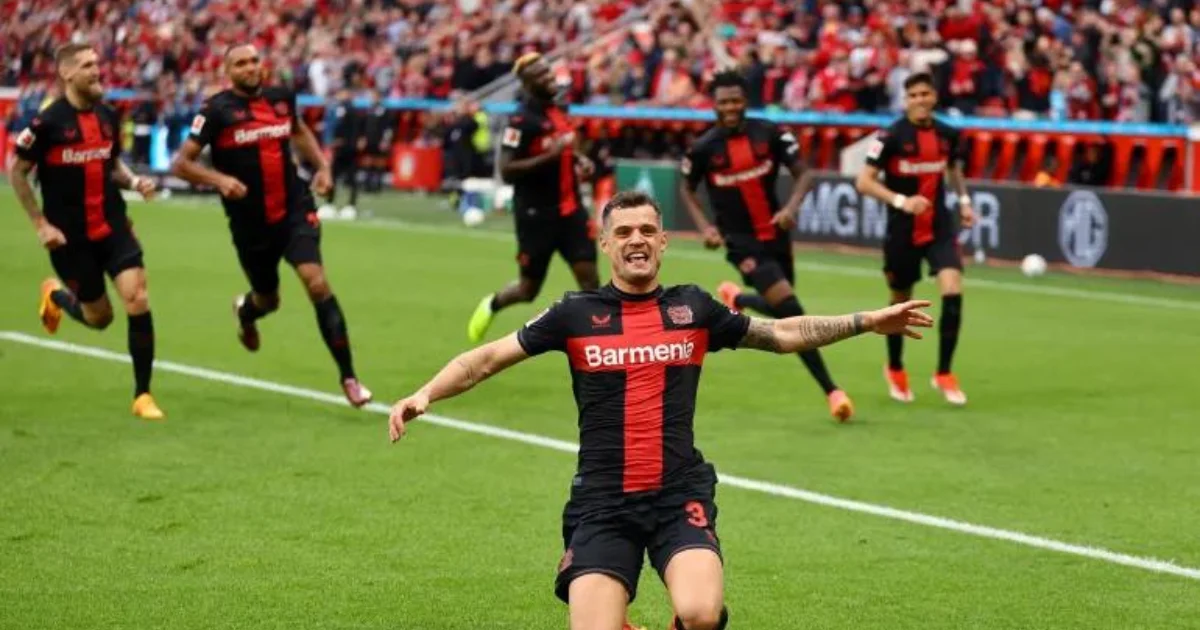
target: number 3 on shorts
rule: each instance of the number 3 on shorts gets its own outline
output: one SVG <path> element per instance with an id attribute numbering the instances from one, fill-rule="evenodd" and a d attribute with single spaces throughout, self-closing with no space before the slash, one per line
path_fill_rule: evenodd
<path id="1" fill-rule="evenodd" d="M 709 522 L 705 514 L 703 504 L 697 501 L 690 501 L 684 505 L 684 510 L 689 514 L 688 523 L 698 528 L 704 528 L 708 526 Z"/>

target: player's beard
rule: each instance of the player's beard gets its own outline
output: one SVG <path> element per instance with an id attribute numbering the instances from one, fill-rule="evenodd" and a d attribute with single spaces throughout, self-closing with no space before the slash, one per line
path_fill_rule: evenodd
<path id="1" fill-rule="evenodd" d="M 70 83 L 70 89 L 82 100 L 91 105 L 99 102 L 103 99 L 104 91 L 102 83 L 98 80 L 93 81 L 91 80 L 82 81 Z"/>
<path id="2" fill-rule="evenodd" d="M 261 80 L 253 80 L 237 80 L 233 81 L 234 86 L 237 90 L 250 95 L 256 95 L 261 90 L 262 84 Z"/>

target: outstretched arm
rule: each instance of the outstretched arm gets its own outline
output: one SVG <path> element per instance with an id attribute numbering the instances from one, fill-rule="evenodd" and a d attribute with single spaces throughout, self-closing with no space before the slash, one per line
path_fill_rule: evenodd
<path id="1" fill-rule="evenodd" d="M 903 334 L 918 340 L 923 336 L 912 327 L 932 327 L 933 318 L 918 309 L 930 306 L 929 301 L 909 301 L 880 310 L 837 316 L 800 316 L 774 320 L 752 318 L 746 333 L 739 346 L 779 353 L 793 353 L 819 348 L 867 332 L 882 334 Z"/>
<path id="2" fill-rule="evenodd" d="M 501 371 L 529 357 L 518 341 L 517 334 L 513 333 L 495 341 L 462 353 L 453 359 L 426 384 L 410 396 L 393 405 L 389 421 L 389 434 L 393 443 L 403 437 L 406 423 L 425 413 L 432 403 L 461 394 Z"/>

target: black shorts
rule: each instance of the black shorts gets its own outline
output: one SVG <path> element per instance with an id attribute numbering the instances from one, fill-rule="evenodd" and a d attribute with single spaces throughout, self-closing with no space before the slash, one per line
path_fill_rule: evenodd
<path id="1" fill-rule="evenodd" d="M 278 291 L 280 282 L 278 268 L 281 260 L 285 260 L 293 267 L 306 263 L 321 264 L 320 239 L 320 225 L 314 211 L 301 214 L 292 213 L 278 224 L 267 226 L 256 234 L 235 238 L 235 246 L 240 264 L 254 292 L 260 294 L 273 294 Z"/>
<path id="2" fill-rule="evenodd" d="M 347 177 L 356 172 L 358 167 L 358 155 L 356 151 L 339 151 L 334 154 L 331 170 L 334 177 L 340 179 Z"/>
<path id="3" fill-rule="evenodd" d="M 761 241 L 750 235 L 725 235 L 724 239 L 726 243 L 726 258 L 741 274 L 744 285 L 752 287 L 761 295 L 781 280 L 785 280 L 794 287 L 794 261 L 791 241 L 785 238 L 768 241 Z"/>
<path id="4" fill-rule="evenodd" d="M 596 573 L 612 576 L 625 586 L 631 603 L 635 599 L 644 556 L 648 555 L 652 566 L 663 579 L 669 562 L 678 552 L 690 549 L 710 549 L 721 558 L 721 550 L 716 528 L 718 510 L 715 501 L 715 474 L 710 481 L 688 484 L 682 489 L 672 489 L 626 498 L 609 506 L 588 504 L 573 499 L 567 503 L 563 517 L 564 554 L 559 564 L 555 584 L 555 593 L 560 600 L 569 603 L 570 582 L 581 576 Z"/>
<path id="5" fill-rule="evenodd" d="M 921 279 L 921 260 L 928 262 L 930 276 L 934 276 L 944 269 L 963 269 L 960 247 L 957 239 L 953 236 L 940 237 L 925 245 L 914 245 L 906 235 L 898 238 L 887 237 L 883 246 L 884 264 L 883 269 L 889 288 L 898 291 L 907 291 Z"/>
<path id="6" fill-rule="evenodd" d="M 580 262 L 594 262 L 598 259 L 594 231 L 588 214 L 581 209 L 568 216 L 542 222 L 518 222 L 516 228 L 518 247 L 517 259 L 521 276 L 539 282 L 544 280 L 551 260 L 555 252 L 559 253 L 568 264 Z"/>
<path id="7" fill-rule="evenodd" d="M 129 227 L 123 229 L 115 229 L 110 235 L 99 241 L 90 241 L 83 237 L 68 240 L 67 244 L 50 251 L 51 264 L 61 281 L 74 293 L 80 302 L 87 303 L 97 300 L 106 295 L 104 275 L 114 278 L 124 270 L 144 267 L 142 247 Z"/>

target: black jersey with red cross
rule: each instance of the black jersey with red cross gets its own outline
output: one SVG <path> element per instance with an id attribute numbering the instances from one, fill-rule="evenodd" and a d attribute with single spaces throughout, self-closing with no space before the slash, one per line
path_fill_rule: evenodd
<path id="1" fill-rule="evenodd" d="M 674 286 L 642 295 L 625 294 L 610 284 L 596 291 L 571 292 L 519 330 L 518 339 L 525 352 L 534 356 L 554 349 L 566 353 L 572 376 L 580 436 L 576 491 L 597 496 L 617 496 L 672 487 L 681 483 L 687 473 L 705 462 L 693 443 L 693 419 L 701 369 L 706 353 L 737 347 L 747 332 L 750 318 L 732 311 L 695 285 Z"/>
<path id="2" fill-rule="evenodd" d="M 576 132 L 563 109 L 552 103 L 547 103 L 526 96 L 519 103 L 515 113 L 511 116 L 501 138 L 502 149 L 510 159 L 525 160 L 546 153 L 555 141 L 565 141 L 566 145 L 559 157 L 509 180 L 513 187 L 514 214 L 518 222 L 543 221 L 570 215 L 581 210 L 579 184 L 575 169 L 575 154 L 573 146 Z"/>
<path id="3" fill-rule="evenodd" d="M 111 178 L 120 153 L 119 118 L 113 109 L 103 104 L 84 110 L 76 109 L 66 98 L 60 98 L 43 109 L 16 138 L 16 154 L 20 158 L 36 165 L 43 202 L 43 212 L 48 221 L 62 231 L 68 240 L 101 240 L 111 234 L 114 228 L 124 229 L 127 224 L 126 206 L 118 187 Z"/>
<path id="4" fill-rule="evenodd" d="M 234 234 L 253 234 L 261 232 L 265 226 L 279 223 L 291 213 L 307 213 L 313 211 L 311 198 L 297 172 L 291 153 L 291 137 L 298 124 L 294 94 L 282 87 L 265 87 L 257 96 L 243 96 L 231 90 L 222 91 L 209 98 L 192 122 L 190 139 L 203 146 L 210 145 L 213 168 L 240 181 L 247 187 L 247 196 L 236 200 L 221 197 Z"/>
<path id="5" fill-rule="evenodd" d="M 929 125 L 919 126 L 904 117 L 879 132 L 868 147 L 866 163 L 878 169 L 884 174 L 886 186 L 894 192 L 908 196 L 920 195 L 932 202 L 931 210 L 915 216 L 888 206 L 888 239 L 906 240 L 917 246 L 928 244 L 938 238 L 952 237 L 955 222 L 946 204 L 944 180 L 947 167 L 963 160 L 963 149 L 958 130 L 935 119 Z"/>
<path id="6" fill-rule="evenodd" d="M 752 235 L 760 241 L 771 241 L 788 236 L 772 222 L 772 218 L 782 208 L 775 189 L 780 166 L 791 169 L 800 160 L 799 147 L 793 134 L 767 121 L 748 118 L 739 130 L 716 125 L 697 139 L 681 163 L 681 172 L 693 189 L 705 182 L 718 228 L 723 235 Z"/>

